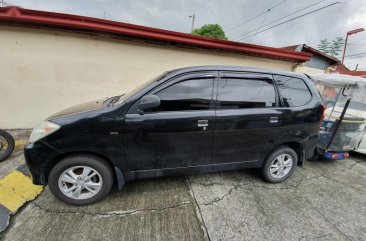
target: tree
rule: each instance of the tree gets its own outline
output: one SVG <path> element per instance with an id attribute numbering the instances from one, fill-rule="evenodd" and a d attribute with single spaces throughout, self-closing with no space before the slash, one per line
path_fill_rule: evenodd
<path id="1" fill-rule="evenodd" d="M 317 49 L 324 53 L 325 53 L 333 57 L 334 57 L 338 58 L 344 44 L 344 40 L 342 37 L 338 37 L 335 39 L 331 41 L 333 42 L 331 42 L 327 39 L 326 38 L 320 41 L 320 44 L 318 44 Z"/>
<path id="2" fill-rule="evenodd" d="M 330 49 L 330 44 L 331 44 L 327 38 L 326 38 L 322 40 L 321 40 L 319 45 L 318 43 L 317 49 L 321 51 L 321 52 L 328 53 Z"/>
<path id="3" fill-rule="evenodd" d="M 192 34 L 197 35 L 209 37 L 223 40 L 227 40 L 228 39 L 225 34 L 222 28 L 219 24 L 206 24 L 200 28 L 194 29 L 192 32 Z"/>
<path id="4" fill-rule="evenodd" d="M 344 44 L 344 39 L 341 37 L 337 37 L 336 39 L 332 41 L 330 55 L 334 57 L 338 57 L 341 51 Z"/>

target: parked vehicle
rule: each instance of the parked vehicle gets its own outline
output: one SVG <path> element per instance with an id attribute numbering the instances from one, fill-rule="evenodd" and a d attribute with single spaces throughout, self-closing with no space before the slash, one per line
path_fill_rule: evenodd
<path id="1" fill-rule="evenodd" d="M 6 159 L 10 156 L 14 149 L 15 144 L 14 141 L 13 137 L 7 132 L 4 130 L 0 130 L 0 162 Z"/>
<path id="2" fill-rule="evenodd" d="M 185 68 L 167 72 L 127 94 L 76 106 L 53 115 L 32 132 L 29 143 L 25 148 L 26 161 L 35 184 L 48 184 L 52 193 L 59 199 L 69 204 L 80 205 L 96 202 L 106 196 L 115 182 L 121 189 L 126 181 L 145 178 L 219 171 L 247 168 L 260 168 L 262 176 L 266 181 L 274 183 L 286 180 L 293 172 L 297 164 L 312 156 L 318 142 L 318 134 L 322 113 L 322 103 L 321 98 L 313 82 L 306 75 L 270 70 L 235 67 L 211 66 Z"/>
<path id="3" fill-rule="evenodd" d="M 315 157 L 321 155 L 329 159 L 343 159 L 349 157 L 349 151 L 358 151 L 360 143 L 365 134 L 366 120 L 366 80 L 360 77 L 337 74 L 319 74 L 311 77 L 316 83 L 318 88 L 322 94 L 324 105 L 329 102 L 328 96 L 333 95 L 333 106 L 329 106 L 325 111 L 325 115 L 320 132 L 320 140 Z"/>
<path id="4" fill-rule="evenodd" d="M 359 146 L 355 151 L 362 154 L 366 154 L 366 136 L 364 135 L 359 145 Z"/>

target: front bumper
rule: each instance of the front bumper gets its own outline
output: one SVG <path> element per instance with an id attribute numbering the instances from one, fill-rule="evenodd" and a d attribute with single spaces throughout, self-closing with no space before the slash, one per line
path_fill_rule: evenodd
<path id="1" fill-rule="evenodd" d="M 50 168 L 58 155 L 63 154 L 45 143 L 41 141 L 36 141 L 38 142 L 28 144 L 25 146 L 24 151 L 25 160 L 29 170 L 32 178 L 32 182 L 37 185 L 47 185 L 48 173 Z"/>

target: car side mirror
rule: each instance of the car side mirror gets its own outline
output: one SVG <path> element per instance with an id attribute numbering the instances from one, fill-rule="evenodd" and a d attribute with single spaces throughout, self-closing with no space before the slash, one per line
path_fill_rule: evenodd
<path id="1" fill-rule="evenodd" d="M 154 95 L 147 95 L 143 97 L 142 97 L 140 101 L 139 108 L 142 111 L 148 109 L 154 108 L 160 106 L 160 98 L 158 96 Z"/>

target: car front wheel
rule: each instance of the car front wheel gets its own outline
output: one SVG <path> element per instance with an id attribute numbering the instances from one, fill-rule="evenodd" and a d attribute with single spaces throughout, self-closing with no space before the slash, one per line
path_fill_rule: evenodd
<path id="1" fill-rule="evenodd" d="M 261 172 L 264 179 L 269 182 L 274 183 L 278 183 L 283 181 L 287 179 L 293 173 L 295 168 L 296 168 L 298 159 L 297 155 L 295 151 L 289 147 L 285 146 L 281 146 L 274 150 L 266 159 L 262 168 Z"/>
<path id="2" fill-rule="evenodd" d="M 84 155 L 80 155 L 78 156 L 74 156 L 68 157 L 62 160 L 53 167 L 49 175 L 49 187 L 51 192 L 53 193 L 55 197 L 64 202 L 73 205 L 85 205 L 97 202 L 106 196 L 112 188 L 113 182 L 113 173 L 109 164 L 104 161 L 104 160 L 94 156 Z"/>

